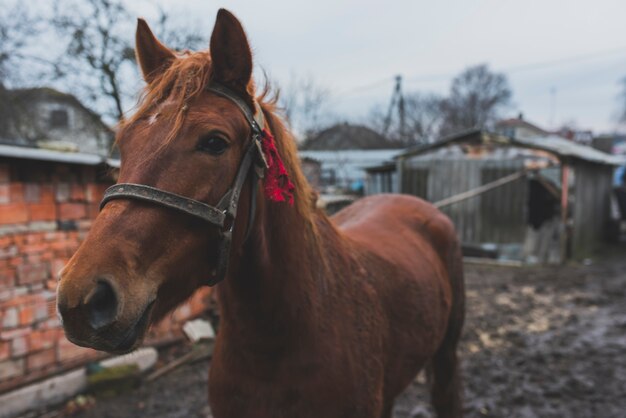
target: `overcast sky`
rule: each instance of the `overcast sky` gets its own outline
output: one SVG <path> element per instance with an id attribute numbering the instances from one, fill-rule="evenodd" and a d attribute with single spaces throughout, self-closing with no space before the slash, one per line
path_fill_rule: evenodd
<path id="1" fill-rule="evenodd" d="M 351 1 L 238 0 L 225 2 L 166 0 L 167 7 L 212 26 L 216 9 L 226 7 L 238 16 L 246 29 L 255 53 L 256 62 L 280 82 L 287 83 L 291 73 L 308 74 L 332 92 L 331 110 L 340 117 L 363 118 L 375 103 L 386 104 L 390 98 L 394 75 L 401 74 L 405 79 L 405 91 L 446 92 L 452 77 L 470 65 L 486 62 L 495 70 L 507 72 L 513 89 L 515 106 L 510 112 L 512 116 L 523 111 L 525 118 L 549 128 L 574 120 L 580 128 L 591 128 L 597 131 L 609 131 L 618 128 L 615 117 L 619 107 L 619 80 L 626 76 L 626 0 L 519 0 L 371 1 L 367 0 Z"/>
<path id="2" fill-rule="evenodd" d="M 207 44 L 218 7 L 226 7 L 240 18 L 249 36 L 257 64 L 282 85 L 287 84 L 292 74 L 307 75 L 332 92 L 328 110 L 337 119 L 363 120 L 374 105 L 386 105 L 390 99 L 394 75 L 401 74 L 405 78 L 404 90 L 446 94 L 453 76 L 472 64 L 488 63 L 493 70 L 506 72 L 513 90 L 514 107 L 510 109 L 509 117 L 522 112 L 527 119 L 549 129 L 574 120 L 579 128 L 591 128 L 597 133 L 618 129 L 616 117 L 619 107 L 620 78 L 626 77 L 626 0 L 464 0 L 424 1 L 420 0 L 354 1 L 239 0 L 223 2 L 208 0 L 161 0 L 167 9 L 185 23 L 206 27 Z M 148 0 L 124 0 L 135 13 L 153 21 L 155 12 Z"/>

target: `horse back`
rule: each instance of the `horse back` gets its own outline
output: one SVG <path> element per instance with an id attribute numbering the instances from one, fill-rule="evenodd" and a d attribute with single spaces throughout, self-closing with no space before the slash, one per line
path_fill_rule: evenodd
<path id="1" fill-rule="evenodd" d="M 390 264 L 413 269 L 417 266 L 429 265 L 436 269 L 446 268 L 451 254 L 458 244 L 456 233 L 453 225 L 449 218 L 431 204 L 421 199 L 412 196 L 395 194 L 381 194 L 361 199 L 336 214 L 332 219 L 344 236 L 356 244 L 355 250 L 380 256 Z"/>

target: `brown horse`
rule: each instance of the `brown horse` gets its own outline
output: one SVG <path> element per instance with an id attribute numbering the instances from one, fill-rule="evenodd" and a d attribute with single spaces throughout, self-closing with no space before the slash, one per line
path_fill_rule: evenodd
<path id="1" fill-rule="evenodd" d="M 461 417 L 460 384 L 456 350 L 464 319 L 464 289 L 459 244 L 451 222 L 430 204 L 409 196 L 385 195 L 363 198 L 331 219 L 315 207 L 315 196 L 299 168 L 296 145 L 264 93 L 256 96 L 252 79 L 252 58 L 246 36 L 238 20 L 226 10 L 219 11 L 208 52 L 174 52 L 159 43 L 143 20 L 138 21 L 136 55 L 148 87 L 135 115 L 120 126 L 118 137 L 122 160 L 119 185 L 108 194 L 88 236 L 64 270 L 58 290 L 58 307 L 68 338 L 77 344 L 111 352 L 127 352 L 140 345 L 147 326 L 160 319 L 204 284 L 219 282 L 223 259 L 228 272 L 216 287 L 222 318 L 210 371 L 209 396 L 213 415 L 220 418 L 334 418 L 390 418 L 394 399 L 426 364 L 432 371 L 432 402 L 440 417 Z M 230 251 L 224 243 L 232 230 Z M 282 162 L 287 172 L 275 172 Z M 226 210 L 223 201 L 236 202 Z M 258 185 L 265 193 L 255 194 Z"/>

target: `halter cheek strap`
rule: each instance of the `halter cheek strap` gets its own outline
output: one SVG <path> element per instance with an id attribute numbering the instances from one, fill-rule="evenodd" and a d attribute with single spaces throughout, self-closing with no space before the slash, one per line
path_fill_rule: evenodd
<path id="1" fill-rule="evenodd" d="M 245 102 L 233 92 L 223 86 L 213 83 L 206 89 L 230 100 L 238 107 L 246 119 L 251 129 L 251 139 L 245 151 L 232 185 L 214 207 L 203 202 L 146 185 L 129 183 L 122 183 L 111 186 L 105 192 L 100 205 L 101 210 L 109 201 L 119 199 L 128 199 L 144 201 L 179 211 L 203 220 L 219 229 L 220 237 L 216 269 L 205 284 L 212 286 L 220 282 L 225 278 L 228 268 L 234 223 L 241 192 L 246 179 L 250 176 L 251 184 L 251 198 L 245 240 L 249 237 L 254 221 L 256 209 L 256 198 L 259 180 L 263 178 L 268 167 L 262 150 L 261 139 L 265 123 L 261 109 L 255 101 L 256 116 Z"/>

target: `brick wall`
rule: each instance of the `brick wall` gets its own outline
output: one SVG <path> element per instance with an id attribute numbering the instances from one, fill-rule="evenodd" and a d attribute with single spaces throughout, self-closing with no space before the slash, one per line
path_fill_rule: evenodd
<path id="1" fill-rule="evenodd" d="M 113 181 L 105 169 L 98 167 L 0 158 L 0 393 L 21 385 L 98 358 L 102 353 L 72 345 L 65 337 L 56 314 L 56 293 L 57 275 L 85 237 L 98 210 L 99 202 L 104 191 Z M 185 320 L 204 312 L 209 290 L 202 290 L 167 319 L 151 329 L 148 340 L 152 343 L 181 336 L 180 329 Z"/>

